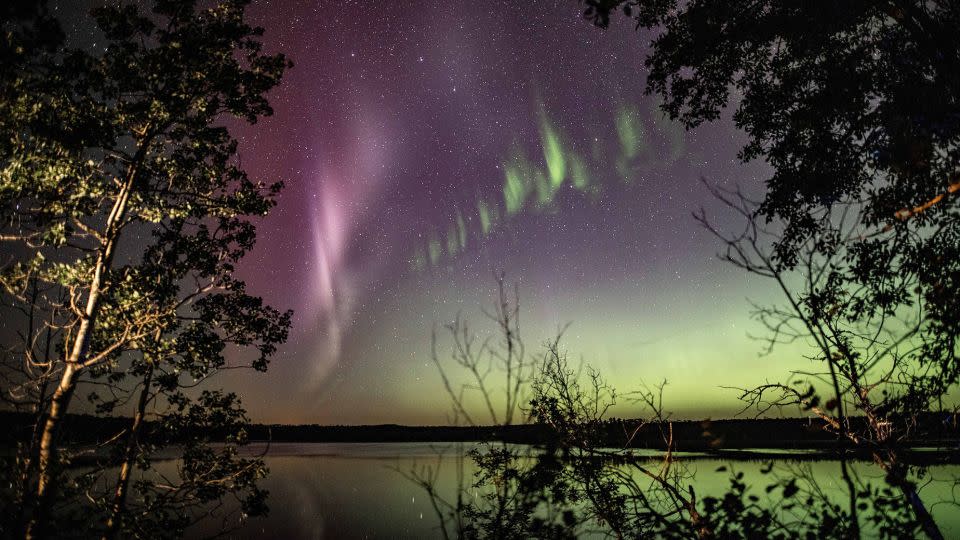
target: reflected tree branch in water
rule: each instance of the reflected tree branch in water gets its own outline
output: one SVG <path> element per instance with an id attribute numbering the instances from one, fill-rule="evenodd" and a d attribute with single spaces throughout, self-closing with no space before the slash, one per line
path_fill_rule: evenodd
<path id="1" fill-rule="evenodd" d="M 870 454 L 885 472 L 889 487 L 877 487 L 858 478 L 846 451 L 838 453 L 840 476 L 845 487 L 845 501 L 839 504 L 824 490 L 810 468 L 787 469 L 776 474 L 772 462 L 758 472 L 771 477 L 765 488 L 766 501 L 751 491 L 743 472 L 730 471 L 728 490 L 720 495 L 700 495 L 694 487 L 695 473 L 689 460 L 676 458 L 673 424 L 664 406 L 665 381 L 624 395 L 644 409 L 645 417 L 629 424 L 606 419 L 619 394 L 596 370 L 582 364 L 572 365 L 561 345 L 562 331 L 545 345 L 529 384 L 528 420 L 549 428 L 550 437 L 526 454 L 502 441 L 488 441 L 467 452 L 473 467 L 473 484 L 466 486 L 465 461 L 458 462 L 458 483 L 451 498 L 445 498 L 437 484 L 439 465 L 405 473 L 406 477 L 422 488 L 430 498 L 445 538 L 573 537 L 589 532 L 618 537 L 699 538 L 787 538 L 806 535 L 821 538 L 848 538 L 861 536 L 861 523 L 868 523 L 871 535 L 896 538 L 915 535 L 923 526 L 904 486 L 913 482 L 915 469 L 888 470 L 893 455 Z M 746 407 L 760 413 L 783 408 L 799 408 L 815 415 L 839 437 L 855 445 L 883 443 L 878 426 L 858 424 L 838 415 L 837 401 L 822 406 L 816 385 L 800 378 L 789 383 L 770 383 L 741 391 Z M 654 458 L 635 452 L 638 434 L 651 429 L 662 443 L 663 452 Z M 858 383 L 844 378 L 850 368 L 844 357 L 832 357 L 845 393 Z M 461 329 L 453 358 L 464 358 L 462 351 L 474 351 L 475 339 Z M 457 363 L 473 376 L 493 372 L 472 361 Z M 710 433 L 710 422 L 703 423 L 704 433 L 715 446 L 723 442 Z M 489 391 L 495 386 L 492 378 L 470 388 Z M 611 446 L 611 434 L 620 432 L 620 441 Z M 856 398 L 844 395 L 851 407 L 859 405 Z M 455 412 L 467 405 L 462 401 L 454 407 Z"/>

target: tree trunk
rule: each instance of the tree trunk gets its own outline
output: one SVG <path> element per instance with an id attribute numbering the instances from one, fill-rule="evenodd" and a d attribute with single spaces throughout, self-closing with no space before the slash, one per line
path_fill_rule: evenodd
<path id="1" fill-rule="evenodd" d="M 118 531 L 120 518 L 124 510 L 130 475 L 136 455 L 136 451 L 139 444 L 139 436 L 142 426 L 146 406 L 149 400 L 150 387 L 153 371 L 152 365 L 144 377 L 144 386 L 139 398 L 130 432 L 124 452 L 124 459 L 117 481 L 111 513 L 106 523 L 106 530 L 101 540 L 114 540 Z"/>
<path id="2" fill-rule="evenodd" d="M 75 387 L 77 370 L 76 364 L 68 363 L 64 370 L 59 384 L 51 399 L 50 410 L 45 422 L 39 445 L 38 462 L 38 479 L 35 497 L 35 508 L 32 516 L 26 527 L 25 534 L 26 539 L 41 538 L 46 536 L 45 525 L 48 512 L 51 505 L 54 491 L 52 486 L 53 474 L 52 468 L 57 456 L 56 438 L 60 422 L 68 406 Z"/>
<path id="3" fill-rule="evenodd" d="M 96 262 L 84 311 L 59 384 L 51 399 L 50 412 L 46 419 L 41 437 L 38 458 L 38 478 L 34 501 L 36 506 L 25 528 L 25 536 L 28 540 L 46 536 L 46 520 L 55 497 L 56 486 L 53 480 L 51 465 L 55 462 L 57 454 L 57 436 L 63 415 L 69 406 L 75 387 L 78 374 L 85 366 L 91 336 L 100 304 L 104 275 L 111 268 L 116 244 L 121 230 L 120 225 L 125 217 L 127 205 L 137 170 L 132 166 L 128 176 L 119 193 L 107 220 L 103 246 Z"/>

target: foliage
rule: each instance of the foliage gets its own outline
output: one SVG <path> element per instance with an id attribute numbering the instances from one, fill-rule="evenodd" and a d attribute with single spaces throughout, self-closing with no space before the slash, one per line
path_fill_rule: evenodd
<path id="1" fill-rule="evenodd" d="M 955 2 L 899 0 L 872 2 L 790 3 L 742 0 L 725 2 L 663 0 L 654 2 L 587 0 L 587 17 L 604 27 L 617 7 L 655 35 L 645 65 L 650 71 L 646 92 L 663 96 L 665 113 L 691 127 L 719 118 L 725 107 L 735 106 L 733 120 L 750 138 L 740 155 L 744 160 L 763 159 L 774 168 L 753 218 L 782 228 L 773 240 L 770 261 L 778 273 L 802 267 L 811 252 L 832 260 L 819 268 L 824 278 L 797 300 L 814 321 L 827 312 L 849 326 L 878 325 L 907 312 L 920 313 L 902 329 L 917 347 L 902 355 L 911 390 L 889 400 L 889 412 L 910 416 L 933 406 L 958 380 L 956 353 L 960 324 L 957 285 L 960 274 L 960 227 L 954 193 L 959 190 L 957 141 L 960 136 L 960 57 L 956 31 L 960 10 Z M 855 355 L 848 336 L 838 336 L 830 354 Z M 838 227 L 840 214 L 855 215 L 853 227 Z"/>
<path id="2" fill-rule="evenodd" d="M 729 489 L 719 494 L 702 495 L 695 487 L 696 459 L 677 457 L 671 420 L 662 403 L 665 384 L 622 395 L 641 406 L 648 417 L 624 424 L 622 444 L 610 446 L 610 421 L 606 417 L 619 395 L 596 370 L 571 365 L 558 337 L 544 344 L 543 355 L 530 364 L 534 373 L 522 383 L 530 400 L 524 411 L 530 421 L 548 428 L 554 436 L 538 447 L 519 447 L 496 441 L 482 443 L 465 453 L 472 463 L 472 481 L 466 483 L 464 462 L 459 465 L 460 484 L 452 499 L 441 494 L 437 489 L 438 468 L 424 467 L 404 474 L 425 490 L 439 518 L 441 534 L 446 538 L 573 538 L 588 533 L 623 538 L 852 538 L 865 533 L 878 538 L 913 538 L 926 528 L 904 487 L 922 480 L 923 470 L 888 470 L 888 485 L 877 486 L 852 471 L 844 453 L 839 455 L 842 478 L 849 480 L 849 504 L 827 494 L 811 471 L 770 462 L 759 470 L 765 482 L 758 486 L 748 486 L 744 473 L 725 465 L 715 472 L 728 473 Z M 634 451 L 635 435 L 649 426 L 660 432 L 665 450 L 659 458 Z M 472 363 L 457 362 L 469 372 Z M 491 380 L 483 388 L 497 388 Z M 502 404 L 501 400 L 490 398 L 489 403 Z"/>
<path id="3" fill-rule="evenodd" d="M 960 8 L 956 2 L 900 0 L 825 3 L 742 0 L 583 0 L 586 18 L 605 28 L 618 10 L 653 36 L 646 61 L 648 93 L 662 96 L 664 112 L 690 129 L 719 118 L 728 108 L 749 139 L 739 156 L 744 160 L 762 159 L 773 167 L 762 199 L 756 202 L 739 191 L 712 188 L 715 196 L 744 220 L 742 231 L 722 232 L 701 212 L 695 217 L 723 242 L 722 258 L 747 271 L 770 279 L 784 295 L 784 306 L 757 306 L 756 317 L 770 328 L 769 347 L 805 339 L 815 345 L 814 359 L 822 369 L 743 391 L 742 398 L 761 414 L 773 407 L 797 407 L 820 418 L 842 443 L 867 451 L 885 474 L 886 486 L 875 487 L 852 472 L 846 453 L 840 453 L 840 475 L 849 497 L 844 505 L 825 499 L 811 478 L 795 475 L 769 482 L 765 504 L 735 473 L 724 496 L 698 499 L 682 460 L 672 455 L 671 433 L 656 392 L 643 391 L 638 396 L 662 431 L 667 449 L 659 469 L 629 452 L 598 447 L 596 435 L 615 394 L 595 372 L 583 381 L 580 370 L 570 368 L 556 341 L 549 345 L 532 383 L 531 416 L 554 429 L 560 442 L 543 450 L 555 491 L 573 495 L 561 501 L 549 499 L 540 483 L 533 501 L 520 497 L 534 515 L 573 512 L 567 531 L 591 524 L 614 536 L 701 538 L 859 537 L 863 532 L 882 537 L 943 537 L 917 492 L 922 473 L 904 464 L 899 453 L 921 414 L 940 407 L 960 380 L 957 355 L 960 332 L 960 222 L 957 203 L 960 125 L 960 44 L 957 39 Z M 509 479 L 521 487 L 536 468 L 525 462 L 478 458 L 480 480 L 498 486 Z M 530 533 L 529 515 L 515 519 L 517 529 Z M 855 429 L 847 419 L 853 414 L 865 417 Z M 496 520 L 514 515 L 494 512 Z M 647 480 L 640 484 L 628 470 Z"/>
<path id="4" fill-rule="evenodd" d="M 739 157 L 764 160 L 773 167 L 762 199 L 755 202 L 738 190 L 713 189 L 714 195 L 743 219 L 744 229 L 730 233 L 717 229 L 702 212 L 696 218 L 724 242 L 724 258 L 744 270 L 768 278 L 784 293 L 784 306 L 757 307 L 756 315 L 770 330 L 769 346 L 805 339 L 813 343 L 821 370 L 743 391 L 743 398 L 760 412 L 789 404 L 817 414 L 841 440 L 870 451 L 891 485 L 911 507 L 927 536 L 941 537 L 897 451 L 923 412 L 941 408 L 960 379 L 957 358 L 960 317 L 957 286 L 960 273 L 960 222 L 955 194 L 959 190 L 957 141 L 960 136 L 960 45 L 956 32 L 960 9 L 956 2 L 902 0 L 818 3 L 739 0 L 728 2 L 662 0 L 653 2 L 586 0 L 586 17 L 605 27 L 617 9 L 653 35 L 646 66 L 650 71 L 646 91 L 664 97 L 663 111 L 691 128 L 718 118 L 728 106 L 734 109 L 733 119 L 749 138 Z M 857 488 L 844 467 L 853 522 L 858 522 Z M 864 415 L 866 430 L 850 429 L 848 415 Z M 822 400 L 823 387 L 831 394 Z"/>
<path id="5" fill-rule="evenodd" d="M 550 385 L 534 384 L 534 416 L 559 431 L 559 445 L 540 454 L 539 459 L 556 463 L 553 490 L 559 485 L 570 495 L 562 500 L 539 497 L 539 504 L 555 508 L 554 512 L 576 515 L 583 530 L 598 530 L 614 537 L 660 538 L 858 538 L 863 528 L 876 538 L 917 538 L 924 525 L 915 514 L 910 502 L 892 486 L 877 486 L 858 477 L 853 498 L 858 513 L 825 494 L 812 472 L 768 463 L 759 471 L 766 480 L 761 493 L 746 483 L 744 474 L 725 464 L 715 472 L 729 472 L 729 488 L 721 494 L 703 496 L 694 488 L 696 459 L 676 457 L 668 417 L 661 406 L 663 386 L 634 393 L 634 399 L 646 408 L 649 418 L 635 422 L 659 424 L 667 449 L 660 458 L 636 454 L 631 446 L 631 435 L 626 432 L 622 449 L 599 446 L 590 436 L 598 422 L 593 412 L 613 405 L 605 381 L 594 373 L 584 386 L 575 370 L 571 370 L 554 342 L 547 349 L 553 360 L 542 363 L 541 377 L 553 381 Z M 537 403 L 546 403 L 550 406 L 537 409 Z M 842 456 L 841 468 L 848 467 Z"/>
<path id="6" fill-rule="evenodd" d="M 253 245 L 257 234 L 250 217 L 267 214 L 283 184 L 251 180 L 236 161 L 237 143 L 224 123 L 230 118 L 251 122 L 272 113 L 266 97 L 290 63 L 280 54 L 266 54 L 259 39 L 263 31 L 244 22 L 245 0 L 224 0 L 208 7 L 191 0 L 157 0 L 149 11 L 125 2 L 96 8 L 90 14 L 106 45 L 101 49 L 69 49 L 43 3 L 16 1 L 5 5 L 3 57 L 0 110 L 0 231 L 6 254 L 0 270 L 5 320 L 19 331 L 1 365 L 3 398 L 13 407 L 37 414 L 37 429 L 23 440 L 9 497 L 12 507 L 22 507 L 27 536 L 42 536 L 67 530 L 54 520 L 91 497 L 104 519 L 77 521 L 109 536 L 176 536 L 190 518 L 186 506 L 202 507 L 231 493 L 241 498 L 248 514 L 263 513 L 263 494 L 254 484 L 265 472 L 261 461 L 238 458 L 236 447 L 246 442 L 241 425 L 245 418 L 235 395 L 190 390 L 220 370 L 248 366 L 262 372 L 287 334 L 291 318 L 247 293 L 244 283 L 233 276 L 236 264 Z M 58 428 L 79 386 L 98 413 L 133 413 L 131 429 L 104 443 L 122 466 L 115 493 L 86 490 L 86 499 L 75 498 L 78 475 L 63 473 L 72 452 L 59 453 Z M 185 445 L 178 479 L 137 481 L 135 503 L 150 510 L 151 519 L 124 518 L 132 464 L 148 469 L 154 451 L 173 442 Z M 226 446 L 211 446 L 217 436 L 226 437 Z M 97 469 L 102 477 L 117 470 Z"/>
<path id="7" fill-rule="evenodd" d="M 181 448 L 175 478 L 168 478 L 162 473 L 152 477 L 146 474 L 136 482 L 134 495 L 129 502 L 118 526 L 125 536 L 144 538 L 182 538 L 187 528 L 208 515 L 208 506 L 229 496 L 236 497 L 243 518 L 266 514 L 266 493 L 255 485 L 267 472 L 260 458 L 239 458 L 239 447 L 247 442 L 245 428 L 247 421 L 235 395 L 214 391 L 204 391 L 195 401 L 181 395 L 171 400 L 175 403 L 173 412 L 164 415 L 151 438 L 161 444 L 178 444 Z M 141 454 L 138 467 L 147 469 L 152 466 L 149 454 Z M 224 518 L 224 532 L 229 532 L 230 522 Z"/>

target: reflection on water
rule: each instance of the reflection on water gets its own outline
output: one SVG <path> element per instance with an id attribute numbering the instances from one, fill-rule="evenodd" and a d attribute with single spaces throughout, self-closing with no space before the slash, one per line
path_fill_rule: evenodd
<path id="1" fill-rule="evenodd" d="M 452 496 L 456 491 L 460 449 L 453 445 L 423 443 L 355 444 L 331 443 L 273 443 L 265 459 L 271 474 L 262 484 L 270 492 L 268 516 L 250 521 L 230 534 L 230 538 L 338 539 L 343 538 L 433 538 L 439 535 L 438 523 L 429 500 L 421 490 L 402 475 L 416 466 L 439 466 L 438 492 Z M 764 499 L 763 487 L 771 478 L 759 473 L 765 463 L 758 461 L 735 461 L 700 458 L 690 460 L 690 469 L 695 472 L 695 487 L 699 495 L 720 495 L 729 487 L 729 471 L 743 472 L 752 493 Z M 955 483 L 960 477 L 960 465 L 938 465 L 930 468 L 920 492 L 948 537 L 960 537 L 960 510 L 952 502 Z M 786 476 L 802 471 L 811 474 L 825 492 L 844 496 L 845 488 L 841 483 L 838 463 L 833 461 L 791 461 L 782 459 L 777 462 L 776 473 Z M 879 484 L 883 482 L 883 473 L 866 462 L 853 465 L 861 478 Z M 220 520 L 209 520 L 194 531 L 193 537 L 207 536 L 221 527 Z M 468 480 L 473 468 L 469 459 L 464 461 Z M 717 471 L 724 464 L 728 471 Z M 252 452 L 263 451 L 253 447 Z"/>

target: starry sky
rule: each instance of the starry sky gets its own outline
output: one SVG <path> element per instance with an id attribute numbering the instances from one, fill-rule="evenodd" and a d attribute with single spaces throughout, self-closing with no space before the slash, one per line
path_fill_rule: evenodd
<path id="1" fill-rule="evenodd" d="M 760 356 L 762 328 L 750 319 L 748 298 L 762 303 L 778 298 L 770 286 L 715 259 L 719 244 L 693 221 L 691 213 L 702 206 L 724 226 L 728 220 L 699 180 L 758 191 L 769 171 L 763 163 L 740 164 L 735 154 L 745 140 L 728 117 L 688 133 L 661 115 L 654 97 L 644 96 L 646 37 L 624 19 L 602 31 L 581 18 L 582 6 L 573 0 L 455 2 L 434 0 L 394 2 L 285 0 L 253 3 L 249 19 L 265 28 L 267 49 L 283 51 L 296 63 L 272 98 L 276 114 L 252 127 L 237 128 L 243 165 L 253 177 L 287 182 L 277 208 L 259 224 L 259 243 L 239 271 L 252 290 L 277 307 L 295 309 L 294 330 L 266 375 L 232 371 L 221 380 L 241 394 L 254 421 L 293 423 L 446 423 L 451 409 L 429 355 L 431 329 L 462 313 L 481 333 L 487 328 L 480 307 L 493 305 L 494 271 L 503 271 L 520 292 L 522 334 L 531 352 L 568 322 L 564 343 L 571 357 L 598 368 L 622 393 L 666 378 L 665 404 L 677 417 L 725 417 L 739 410 L 736 392 L 722 387 L 756 384 L 805 365 L 798 347 Z M 626 416 L 636 409 L 624 401 L 613 413 Z"/>

